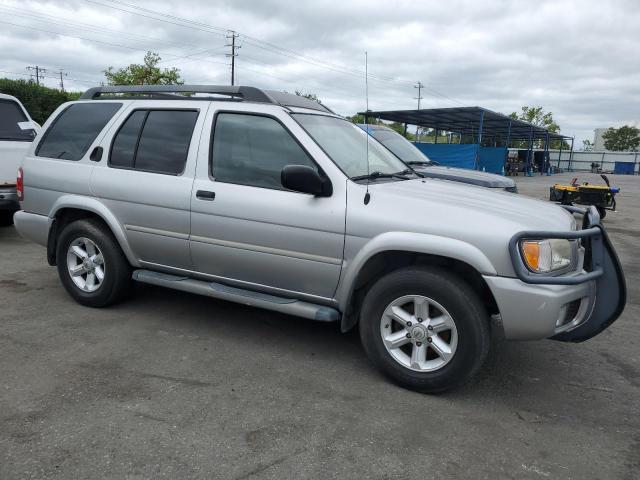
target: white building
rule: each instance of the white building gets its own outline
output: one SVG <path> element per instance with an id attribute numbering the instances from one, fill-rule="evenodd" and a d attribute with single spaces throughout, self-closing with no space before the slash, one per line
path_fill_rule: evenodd
<path id="1" fill-rule="evenodd" d="M 593 151 L 605 151 L 604 140 L 602 136 L 609 128 L 598 128 L 594 130 L 594 144 Z"/>

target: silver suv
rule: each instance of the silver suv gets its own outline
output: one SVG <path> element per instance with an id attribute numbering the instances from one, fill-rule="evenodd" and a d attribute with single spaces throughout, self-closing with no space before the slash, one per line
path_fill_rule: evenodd
<path id="1" fill-rule="evenodd" d="M 104 87 L 88 90 L 79 101 L 64 104 L 51 116 L 23 162 L 19 182 L 23 211 L 16 213 L 15 226 L 23 236 L 47 247 L 48 262 L 57 267 L 61 282 L 73 299 L 89 307 L 105 307 L 123 299 L 131 290 L 132 280 L 233 301 L 322 322 L 337 322 L 344 333 L 357 325 L 367 355 L 386 375 L 405 387 L 436 393 L 459 385 L 478 371 L 488 352 L 491 328 L 501 328 L 507 339 L 529 340 L 549 338 L 577 343 L 597 335 L 617 318 L 625 306 L 626 290 L 621 267 L 595 209 L 570 209 L 500 191 L 423 177 L 354 125 L 315 102 L 293 95 L 247 87 L 184 86 Z"/>

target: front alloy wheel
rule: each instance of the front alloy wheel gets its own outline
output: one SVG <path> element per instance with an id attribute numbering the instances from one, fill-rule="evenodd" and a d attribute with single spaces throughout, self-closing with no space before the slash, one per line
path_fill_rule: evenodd
<path id="1" fill-rule="evenodd" d="M 420 267 L 416 266 L 396 270 L 377 280 L 368 290 L 363 300 L 359 318 L 360 336 L 367 355 L 382 372 L 402 386 L 423 392 L 436 393 L 457 387 L 471 378 L 479 369 L 487 355 L 490 338 L 489 318 L 488 313 L 477 292 L 458 275 L 438 267 Z"/>
<path id="2" fill-rule="evenodd" d="M 431 372 L 439 369 L 446 365 L 454 356 L 457 348 L 458 336 L 456 325 L 449 313 L 437 301 L 421 295 L 407 295 L 399 298 L 390 303 L 385 310 L 380 323 L 380 329 L 384 344 L 390 355 L 399 363 L 405 367 L 418 372 Z"/>

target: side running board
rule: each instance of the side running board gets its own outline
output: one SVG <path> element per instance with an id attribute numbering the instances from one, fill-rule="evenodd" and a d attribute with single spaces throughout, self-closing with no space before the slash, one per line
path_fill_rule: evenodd
<path id="1" fill-rule="evenodd" d="M 300 317 L 323 322 L 331 322 L 338 321 L 341 316 L 337 309 L 292 299 L 228 286 L 220 283 L 197 280 L 189 277 L 172 275 L 148 270 L 139 269 L 134 271 L 132 275 L 133 280 L 140 282 L 211 297 Z"/>

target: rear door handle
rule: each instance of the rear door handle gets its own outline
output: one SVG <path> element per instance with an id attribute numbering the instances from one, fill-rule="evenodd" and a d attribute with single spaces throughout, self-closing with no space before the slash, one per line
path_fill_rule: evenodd
<path id="1" fill-rule="evenodd" d="M 196 193 L 196 197 L 199 199 L 209 201 L 213 201 L 215 198 L 215 192 L 202 190 L 198 190 Z"/>

